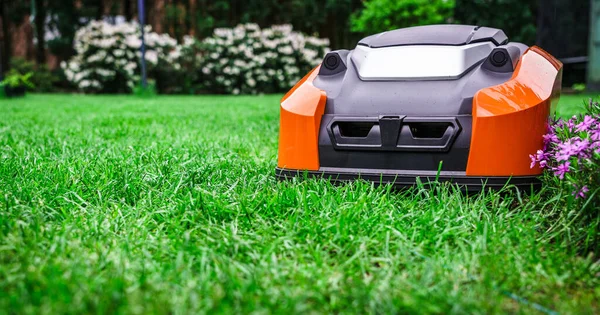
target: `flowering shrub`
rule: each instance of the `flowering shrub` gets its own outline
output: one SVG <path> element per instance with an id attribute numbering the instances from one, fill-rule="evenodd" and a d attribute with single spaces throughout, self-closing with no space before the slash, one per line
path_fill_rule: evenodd
<path id="1" fill-rule="evenodd" d="M 61 64 L 67 80 L 84 92 L 107 92 L 116 93 L 130 92 L 139 80 L 140 64 L 141 29 L 137 22 L 123 23 L 115 25 L 102 21 L 93 21 L 78 30 L 75 36 L 75 47 L 77 54 L 70 60 Z M 179 61 L 186 44 L 191 44 L 189 39 L 185 40 L 183 46 L 178 45 L 177 41 L 166 34 L 161 35 L 151 31 L 151 26 L 145 26 L 146 52 L 146 58 L 150 77 L 162 71 L 181 71 Z"/>
<path id="2" fill-rule="evenodd" d="M 548 132 L 544 137 L 544 148 L 531 155 L 531 168 L 538 166 L 549 171 L 560 186 L 571 192 L 575 199 L 583 199 L 590 196 L 594 196 L 600 187 L 600 105 L 590 99 L 586 115 L 575 116 L 567 120 L 559 119 L 550 123 Z"/>
<path id="3" fill-rule="evenodd" d="M 201 41 L 202 65 L 200 76 L 204 88 L 211 92 L 221 93 L 246 94 L 281 92 L 289 89 L 309 71 L 320 63 L 321 59 L 329 50 L 329 40 L 309 36 L 293 31 L 291 25 L 281 25 L 263 29 L 255 24 L 239 25 L 232 29 L 219 28 L 214 30 L 214 35 Z"/>
<path id="4" fill-rule="evenodd" d="M 199 50 L 198 45 L 198 41 L 191 36 L 184 36 L 182 42 L 174 47 L 164 59 L 159 57 L 157 65 L 150 69 L 150 76 L 156 79 L 156 89 L 162 93 L 180 93 L 193 94 L 197 88 L 198 80 L 198 75 L 195 70 L 201 68 Z"/>

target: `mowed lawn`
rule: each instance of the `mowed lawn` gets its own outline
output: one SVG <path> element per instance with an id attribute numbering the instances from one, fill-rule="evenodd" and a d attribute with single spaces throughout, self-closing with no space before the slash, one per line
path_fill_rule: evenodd
<path id="1" fill-rule="evenodd" d="M 568 118 L 573 115 L 581 113 L 585 111 L 585 105 L 588 104 L 590 99 L 592 99 L 595 101 L 600 101 L 599 95 L 589 93 L 587 94 L 570 94 L 562 95 L 560 99 L 559 104 L 557 108 L 557 115 L 564 118 Z"/>
<path id="2" fill-rule="evenodd" d="M 0 313 L 250 313 L 367 313 L 409 312 L 414 313 L 600 313 L 600 267 L 597 253 L 583 252 L 564 235 L 547 228 L 553 224 L 546 212 L 557 202 L 547 197 L 509 192 L 467 196 L 448 186 L 427 190 L 417 188 L 399 192 L 361 182 L 334 187 L 325 180 L 278 182 L 274 177 L 277 153 L 279 96 L 164 96 L 146 100 L 129 96 L 31 95 L 19 100 L 0 100 Z M 581 110 L 583 95 L 565 97 L 560 112 L 565 117 Z"/>

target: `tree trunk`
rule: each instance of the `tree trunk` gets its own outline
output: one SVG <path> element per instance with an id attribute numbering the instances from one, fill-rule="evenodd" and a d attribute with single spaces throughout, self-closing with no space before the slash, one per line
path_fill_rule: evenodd
<path id="1" fill-rule="evenodd" d="M 7 14 L 7 0 L 0 0 L 0 10 L 1 28 L 2 26 L 0 41 L 1 56 L 0 57 L 1 61 L 0 78 L 4 72 L 8 71 L 10 63 L 11 51 L 11 33 L 9 29 L 9 20 Z"/>
<path id="2" fill-rule="evenodd" d="M 153 30 L 158 33 L 163 33 L 164 8 L 166 4 L 165 0 L 155 0 L 151 1 L 146 1 L 146 5 L 147 15 L 146 23 L 152 25 Z"/>
<path id="3" fill-rule="evenodd" d="M 45 30 L 46 14 L 46 8 L 43 0 L 35 0 L 36 12 L 35 21 L 35 30 L 37 42 L 36 51 L 36 60 L 39 65 L 45 64 L 46 60 Z"/>
<path id="4" fill-rule="evenodd" d="M 197 0 L 190 0 L 189 3 L 189 15 L 188 15 L 190 19 L 190 29 L 189 33 L 191 36 L 195 36 L 197 31 L 197 18 L 198 16 L 196 10 L 197 12 Z"/>
<path id="5" fill-rule="evenodd" d="M 123 0 L 123 12 L 124 16 L 127 21 L 131 21 L 133 17 L 132 11 L 131 0 Z"/>
<path id="6" fill-rule="evenodd" d="M 168 20 L 168 32 L 172 37 L 176 37 L 175 30 L 175 25 L 177 22 L 177 21 L 176 17 L 172 17 L 172 18 Z M 168 0 L 168 4 L 171 8 L 172 9 L 176 7 L 173 0 Z"/>
<path id="7" fill-rule="evenodd" d="M 600 0 L 590 0 L 590 18 L 589 27 L 590 33 L 588 47 L 587 79 L 587 85 L 586 87 L 588 91 L 596 92 L 600 91 L 600 29 L 598 21 L 600 18 Z"/>
<path id="8" fill-rule="evenodd" d="M 102 19 L 104 15 L 104 0 L 98 0 L 96 1 L 97 5 L 96 12 L 96 17 L 95 15 L 96 20 L 102 20 Z"/>

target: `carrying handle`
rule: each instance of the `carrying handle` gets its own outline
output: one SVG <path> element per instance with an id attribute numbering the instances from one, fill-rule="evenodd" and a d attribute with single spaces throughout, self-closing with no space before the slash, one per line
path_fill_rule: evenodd
<path id="1" fill-rule="evenodd" d="M 379 150 L 383 151 L 448 152 L 461 129 L 456 117 L 419 117 L 391 116 L 387 115 L 376 117 L 334 117 L 327 127 L 334 148 L 345 150 Z"/>
<path id="2" fill-rule="evenodd" d="M 443 152 L 449 150 L 451 143 L 450 141 L 456 133 L 455 125 L 443 123 L 423 123 L 418 127 L 414 127 L 414 125 L 408 124 L 403 125 L 398 143 L 397 148 L 404 151 L 436 151 Z M 437 129 L 424 137 L 419 137 L 418 132 L 420 131 L 415 132 L 415 128 L 433 128 Z M 441 137 L 438 137 L 441 129 Z"/>
<path id="3" fill-rule="evenodd" d="M 358 148 L 378 148 L 381 144 L 380 128 L 377 122 L 363 121 L 358 122 L 342 122 L 332 125 L 331 131 L 333 132 L 334 144 L 339 147 Z"/>

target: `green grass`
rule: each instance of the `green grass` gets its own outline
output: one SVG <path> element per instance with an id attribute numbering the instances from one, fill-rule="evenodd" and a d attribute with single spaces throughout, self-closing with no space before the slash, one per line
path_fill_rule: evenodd
<path id="1" fill-rule="evenodd" d="M 584 111 L 585 107 L 584 106 L 588 103 L 590 98 L 592 98 L 595 100 L 599 100 L 598 95 L 599 94 L 586 93 L 582 94 L 565 94 L 561 95 L 561 96 L 557 110 L 557 114 L 562 117 L 567 118 L 573 115 Z"/>
<path id="2" fill-rule="evenodd" d="M 534 312 L 599 313 L 600 271 L 597 254 L 583 252 L 568 241 L 570 235 L 556 234 L 545 211 L 557 210 L 555 200 L 507 192 L 466 196 L 445 185 L 432 190 L 416 189 L 398 192 L 360 182 L 336 187 L 321 179 L 279 183 L 273 178 L 278 137 L 278 96 L 250 97 L 161 97 L 150 99 L 114 96 L 31 95 L 21 100 L 0 100 L 0 313 L 233 313 L 337 312 L 352 313 L 475 313 Z"/>

